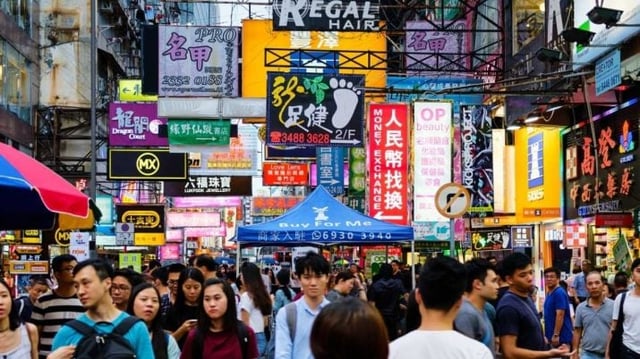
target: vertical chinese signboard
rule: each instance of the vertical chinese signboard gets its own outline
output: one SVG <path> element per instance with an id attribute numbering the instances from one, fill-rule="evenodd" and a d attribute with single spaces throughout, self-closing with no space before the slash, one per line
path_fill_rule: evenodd
<path id="1" fill-rule="evenodd" d="M 571 219 L 593 216 L 597 213 L 627 211 L 637 207 L 638 203 L 634 178 L 638 177 L 640 168 L 638 164 L 638 146 L 639 124 L 637 112 L 637 108 L 629 107 L 610 116 L 600 119 L 594 118 L 595 140 L 588 126 L 566 133 L 563 137 L 563 143 L 564 153 L 568 155 L 565 159 L 565 186 L 564 191 L 565 219 Z"/>
<path id="2" fill-rule="evenodd" d="M 187 97 L 231 97 L 238 96 L 239 81 L 238 66 L 240 28 L 226 27 L 194 26 L 160 26 L 158 43 L 159 47 L 159 81 L 158 92 L 159 96 Z"/>
<path id="3" fill-rule="evenodd" d="M 478 105 L 476 106 L 461 106 L 461 122 L 462 184 L 469 192 L 471 196 L 471 204 L 469 210 L 472 217 L 484 217 L 493 215 L 493 201 L 494 197 L 493 178 L 492 137 L 492 120 L 487 106 Z"/>
<path id="4" fill-rule="evenodd" d="M 340 147 L 316 147 L 317 153 L 316 159 L 317 167 L 316 177 L 318 185 L 324 186 L 326 190 L 334 196 L 340 195 L 344 193 L 344 148 Z"/>
<path id="5" fill-rule="evenodd" d="M 368 194 L 369 216 L 390 222 L 405 225 L 408 221 L 408 161 L 409 129 L 408 108 L 406 104 L 380 104 L 370 103 L 368 111 L 368 125 L 369 129 L 368 150 L 368 167 L 369 171 Z"/>
<path id="6" fill-rule="evenodd" d="M 452 109 L 452 102 L 415 102 L 414 107 L 414 124 L 413 128 L 414 158 L 414 222 L 424 222 L 441 221 L 449 224 L 449 219 L 442 216 L 435 207 L 435 193 L 443 185 L 452 181 L 452 138 L 453 134 Z"/>

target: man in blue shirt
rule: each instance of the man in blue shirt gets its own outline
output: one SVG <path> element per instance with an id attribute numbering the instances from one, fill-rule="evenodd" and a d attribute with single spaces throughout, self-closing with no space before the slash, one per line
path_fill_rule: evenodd
<path id="1" fill-rule="evenodd" d="M 76 319 L 92 327 L 98 332 L 106 334 L 111 333 L 117 325 L 130 315 L 117 309 L 114 304 L 110 295 L 111 279 L 114 270 L 105 262 L 99 259 L 90 259 L 79 263 L 73 268 L 74 283 L 77 288 L 77 294 L 80 301 L 87 311 Z M 139 321 L 131 327 L 124 337 L 131 345 L 138 359 L 155 359 L 147 327 L 143 322 Z M 75 346 L 84 338 L 82 334 L 69 326 L 63 326 L 53 339 L 52 350 L 52 356 L 59 357 L 66 357 L 58 353 L 73 353 Z"/>
<path id="2" fill-rule="evenodd" d="M 582 272 L 575 275 L 572 283 L 572 287 L 579 302 L 586 300 L 589 295 L 586 285 L 586 276 L 591 270 L 591 262 L 586 259 L 582 261 L 581 266 Z"/>
<path id="3" fill-rule="evenodd" d="M 550 344 L 554 347 L 564 344 L 571 346 L 573 333 L 569 298 L 565 290 L 559 285 L 560 277 L 560 270 L 554 267 L 549 267 L 544 270 L 544 278 L 547 291 L 544 303 L 544 324 L 545 336 Z"/>
<path id="4" fill-rule="evenodd" d="M 289 322 L 292 318 L 287 319 L 287 306 L 280 309 L 277 314 L 276 319 L 275 359 L 313 359 L 310 347 L 310 335 L 313 322 L 323 307 L 330 303 L 324 296 L 327 286 L 331 269 L 330 265 L 325 258 L 315 252 L 309 252 L 306 256 L 298 259 L 295 264 L 295 269 L 301 285 L 303 296 L 295 302 L 288 305 L 295 305 L 295 321 L 294 333 L 290 332 Z"/>

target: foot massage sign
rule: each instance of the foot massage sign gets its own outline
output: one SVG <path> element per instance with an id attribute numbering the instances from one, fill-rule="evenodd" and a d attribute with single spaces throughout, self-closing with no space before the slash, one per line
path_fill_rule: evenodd
<path id="1" fill-rule="evenodd" d="M 320 74 L 296 73 L 268 73 L 268 84 L 267 133 L 266 140 L 268 145 L 338 146 L 349 147 L 362 145 L 363 133 L 364 95 L 364 76 L 353 75 L 347 76 Z"/>

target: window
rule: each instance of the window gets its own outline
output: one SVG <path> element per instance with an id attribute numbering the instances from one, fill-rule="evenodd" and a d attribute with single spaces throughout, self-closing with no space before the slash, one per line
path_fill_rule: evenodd
<path id="1" fill-rule="evenodd" d="M 544 0 L 513 0 L 513 35 L 513 52 L 514 54 L 518 52 L 526 45 L 530 42 L 539 34 L 544 30 Z"/>
<path id="2" fill-rule="evenodd" d="M 6 12 L 15 21 L 18 26 L 23 29 L 31 36 L 31 20 L 32 4 L 32 0 L 3 0 L 2 10 Z"/>
<path id="3" fill-rule="evenodd" d="M 22 120 L 31 123 L 30 112 L 30 102 L 29 89 L 30 79 L 29 70 L 31 66 L 27 64 L 27 61 L 16 49 L 5 43 L 5 56 L 2 57 L 4 62 L 2 67 L 3 85 L 4 91 L 2 95 L 3 101 L 8 111 L 12 112 Z"/>

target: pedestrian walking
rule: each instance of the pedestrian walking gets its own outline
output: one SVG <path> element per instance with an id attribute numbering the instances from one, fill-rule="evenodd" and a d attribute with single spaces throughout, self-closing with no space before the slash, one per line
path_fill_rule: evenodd
<path id="1" fill-rule="evenodd" d="M 7 359 L 23 359 L 27 358 L 36 359 L 38 356 L 38 331 L 35 325 L 31 323 L 22 322 L 18 314 L 18 308 L 15 306 L 10 286 L 2 279 L 0 279 L 0 358 Z"/>
<path id="2" fill-rule="evenodd" d="M 549 267 L 544 270 L 544 275 L 545 285 L 547 290 L 543 307 L 543 312 L 545 337 L 552 347 L 557 347 L 563 344 L 571 348 L 573 335 L 570 302 L 568 294 L 560 284 L 560 270 L 554 267 Z"/>
<path id="3" fill-rule="evenodd" d="M 454 258 L 446 257 L 430 259 L 422 268 L 419 279 L 418 288 L 415 294 L 421 314 L 421 323 L 419 328 L 391 342 L 389 359 L 417 359 L 421 358 L 458 359 L 488 359 L 493 358 L 491 352 L 485 345 L 458 332 L 453 329 L 453 323 L 462 304 L 462 297 L 466 284 L 466 272 L 464 266 Z"/>
<path id="4" fill-rule="evenodd" d="M 589 297 L 585 302 L 580 303 L 576 309 L 573 338 L 573 348 L 579 348 L 580 355 L 574 355 L 574 359 L 604 359 L 607 345 L 607 339 L 612 319 L 614 303 L 614 301 L 606 297 L 604 293 L 605 282 L 601 272 L 593 271 L 588 274 L 586 278 Z"/>

